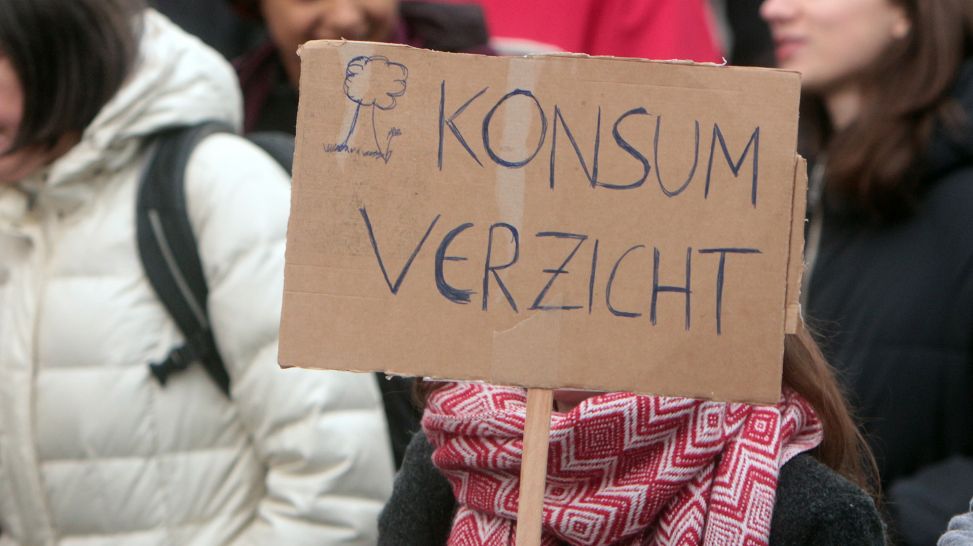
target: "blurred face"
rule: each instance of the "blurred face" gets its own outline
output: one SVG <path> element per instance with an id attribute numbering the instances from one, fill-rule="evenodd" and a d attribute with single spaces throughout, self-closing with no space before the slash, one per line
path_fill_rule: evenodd
<path id="1" fill-rule="evenodd" d="M 13 183 L 23 179 L 63 154 L 78 141 L 78 135 L 65 135 L 54 147 L 40 146 L 27 146 L 9 154 L 5 153 L 12 145 L 19 131 L 23 115 L 24 101 L 23 92 L 18 76 L 8 57 L 0 53 L 0 186 Z"/>
<path id="2" fill-rule="evenodd" d="M 22 149 L 15 153 L 7 155 L 3 153 L 12 145 L 18 133 L 23 113 L 23 94 L 19 80 L 10 60 L 6 56 L 0 55 L 0 155 L 0 180 L 0 185 L 14 182 L 21 179 L 43 164 L 42 154 L 38 154 L 36 150 Z"/>
<path id="3" fill-rule="evenodd" d="M 814 92 L 826 93 L 831 89 L 854 83 L 870 65 L 878 59 L 891 43 L 906 36 L 910 29 L 910 23 L 903 9 L 887 0 L 764 0 L 760 13 L 770 26 L 779 67 L 800 72 L 804 87 Z"/>
<path id="4" fill-rule="evenodd" d="M 289 79 L 296 86 L 299 80 L 299 59 L 296 54 L 298 47 L 306 41 L 318 39 L 341 39 L 382 42 L 390 39 L 394 28 L 398 0 L 262 0 L 261 9 L 271 36 L 282 56 Z"/>

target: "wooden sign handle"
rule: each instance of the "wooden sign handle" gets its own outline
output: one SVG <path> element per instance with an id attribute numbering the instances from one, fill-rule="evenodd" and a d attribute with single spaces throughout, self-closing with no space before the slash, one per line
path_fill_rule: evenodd
<path id="1" fill-rule="evenodd" d="M 532 389 L 528 389 L 522 466 L 521 470 L 518 514 L 517 521 L 516 546 L 540 546 L 542 533 L 543 505 L 547 468 L 550 421 L 553 402 L 553 391 L 548 389 Z"/>

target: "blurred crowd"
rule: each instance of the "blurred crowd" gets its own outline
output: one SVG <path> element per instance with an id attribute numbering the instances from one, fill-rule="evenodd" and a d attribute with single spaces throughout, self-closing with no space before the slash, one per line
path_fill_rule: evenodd
<path id="1" fill-rule="evenodd" d="M 276 360 L 300 64 L 296 49 L 307 40 L 344 38 L 493 56 L 569 52 L 787 69 L 802 75 L 799 151 L 810 164 L 801 329 L 784 342 L 782 398 L 775 406 L 761 406 L 617 393 L 555 393 L 542 544 L 885 544 L 954 546 L 973 543 L 973 2 L 966 0 L 161 0 L 14 0 L 0 3 L 0 546 L 187 545 L 514 545 L 517 482 L 526 402 L 524 390 L 476 383 L 439 383 L 326 370 L 280 369 Z M 604 466 L 577 472 L 585 437 L 598 436 Z M 725 424 L 703 451 L 686 448 L 715 415 Z M 606 435 L 596 419 L 607 415 L 630 424 Z M 632 443 L 636 431 L 654 431 L 649 445 Z M 740 465 L 757 465 L 761 480 L 739 470 Z M 757 435 L 760 451 L 740 447 Z"/>

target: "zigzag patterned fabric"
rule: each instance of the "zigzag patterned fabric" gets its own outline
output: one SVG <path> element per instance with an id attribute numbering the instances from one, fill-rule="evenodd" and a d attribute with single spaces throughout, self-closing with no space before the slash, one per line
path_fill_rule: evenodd
<path id="1" fill-rule="evenodd" d="M 796 393 L 786 388 L 777 406 L 760 406 L 666 397 L 639 396 L 629 393 L 610 393 L 588 398 L 568 413 L 553 412 L 544 507 L 543 545 L 748 545 L 767 545 L 780 466 L 794 456 L 817 446 L 822 440 L 822 428 L 811 406 Z M 514 544 L 527 393 L 522 389 L 471 383 L 450 383 L 430 394 L 422 424 L 435 449 L 432 460 L 450 482 L 458 505 L 448 543 L 452 546 L 505 546 Z"/>

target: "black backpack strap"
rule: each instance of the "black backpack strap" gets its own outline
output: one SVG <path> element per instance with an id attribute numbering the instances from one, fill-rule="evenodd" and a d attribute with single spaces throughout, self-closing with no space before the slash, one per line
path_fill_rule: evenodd
<path id="1" fill-rule="evenodd" d="M 157 295 L 185 337 L 185 343 L 171 351 L 164 361 L 149 364 L 152 373 L 163 386 L 170 373 L 184 369 L 194 361 L 200 362 L 222 391 L 229 396 L 230 381 L 211 330 L 207 308 L 208 290 L 188 212 L 184 188 L 185 173 L 190 155 L 202 139 L 214 133 L 233 131 L 222 124 L 210 123 L 194 126 L 168 129 L 155 136 L 155 148 L 140 181 L 137 209 L 137 241 L 144 270 Z"/>
<path id="2" fill-rule="evenodd" d="M 289 175 L 292 173 L 293 159 L 295 148 L 295 137 L 290 134 L 274 131 L 261 131 L 250 133 L 246 135 L 246 139 L 260 148 L 274 159 Z"/>

